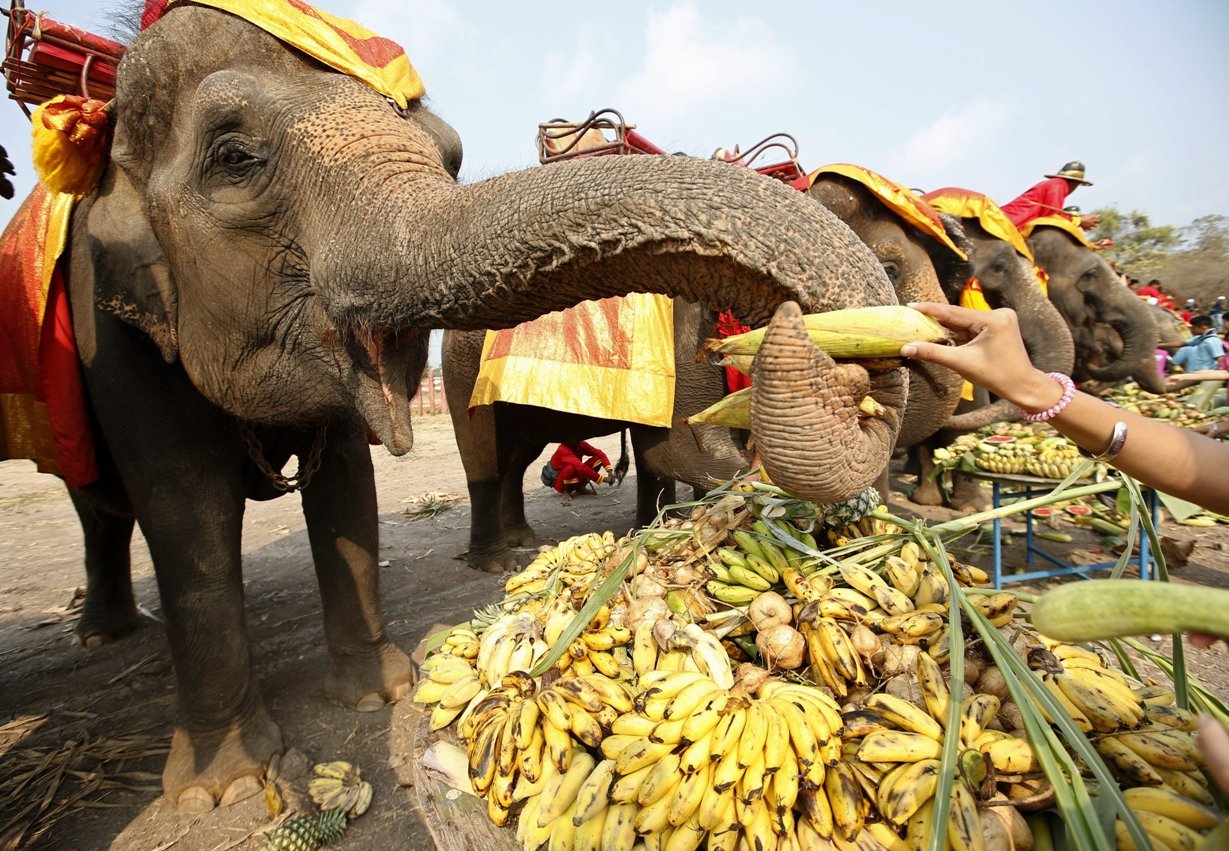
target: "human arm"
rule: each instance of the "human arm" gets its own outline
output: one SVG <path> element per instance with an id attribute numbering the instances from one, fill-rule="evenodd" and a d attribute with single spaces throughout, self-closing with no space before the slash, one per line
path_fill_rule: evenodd
<path id="1" fill-rule="evenodd" d="M 601 450 L 589 443 L 583 441 L 579 444 L 579 448 L 586 458 L 594 458 L 598 460 L 601 467 L 609 468 L 610 464 L 607 456 Z"/>
<path id="2" fill-rule="evenodd" d="M 1229 459 L 1229 447 L 1207 437 L 1117 408 L 1086 394 L 1077 392 L 1069 405 L 1048 423 L 1090 453 L 1104 453 L 1110 442 L 1115 424 L 1120 421 L 1128 426 L 1128 438 L 1113 463 L 1116 468 L 1154 488 L 1221 513 L 1229 513 L 1229 479 L 1222 472 Z M 954 331 L 958 345 L 954 347 L 925 343 L 911 343 L 902 348 L 902 355 L 951 368 L 968 380 L 1013 403 L 1028 413 L 1051 409 L 1062 397 L 1062 386 L 1032 365 L 1019 332 L 1017 317 L 1012 310 L 974 311 L 946 304 L 925 303 L 912 305 Z"/>

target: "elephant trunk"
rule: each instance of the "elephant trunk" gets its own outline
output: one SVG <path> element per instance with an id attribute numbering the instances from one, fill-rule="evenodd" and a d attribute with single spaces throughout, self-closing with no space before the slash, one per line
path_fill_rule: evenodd
<path id="1" fill-rule="evenodd" d="M 798 192 L 745 170 L 685 157 L 593 157 L 532 169 L 461 187 L 436 178 L 426 192 L 422 174 L 400 179 L 415 182 L 414 203 L 366 204 L 369 215 L 337 223 L 311 277 L 332 322 L 349 338 L 392 337 L 401 329 L 446 328 L 473 329 L 509 327 L 582 301 L 639 292 L 657 292 L 734 310 L 748 324 L 764 324 L 776 306 L 789 299 L 812 311 L 896 303 L 894 292 L 873 254 L 836 217 Z M 373 346 L 350 347 L 357 364 L 360 408 L 378 437 L 408 428 L 408 402 L 384 383 L 379 365 L 363 360 Z M 905 378 L 897 371 L 881 382 L 882 403 L 899 413 Z M 409 448 L 404 442 L 385 445 L 396 454 Z M 896 432 L 881 435 L 886 453 Z"/>
<path id="2" fill-rule="evenodd" d="M 1145 390 L 1155 393 L 1164 393 L 1164 385 L 1156 365 L 1155 355 L 1157 331 L 1150 316 L 1144 315 L 1141 320 L 1134 320 L 1130 317 L 1114 319 L 1109 322 L 1114 331 L 1122 338 L 1123 348 L 1119 356 L 1106 365 L 1087 364 L 1086 369 L 1092 378 L 1099 381 L 1114 381 L 1131 376 Z M 1140 303 L 1141 313 L 1146 312 L 1146 306 Z"/>
<path id="3" fill-rule="evenodd" d="M 874 482 L 888 463 L 893 437 L 898 430 L 905 390 L 895 370 L 871 375 L 861 366 L 850 364 L 838 365 L 810 342 L 797 304 L 785 303 L 777 309 L 752 368 L 751 424 L 765 469 L 772 481 L 797 497 L 823 503 L 838 502 L 853 498 Z M 857 405 L 866 395 L 891 404 L 878 414 L 863 416 Z"/>

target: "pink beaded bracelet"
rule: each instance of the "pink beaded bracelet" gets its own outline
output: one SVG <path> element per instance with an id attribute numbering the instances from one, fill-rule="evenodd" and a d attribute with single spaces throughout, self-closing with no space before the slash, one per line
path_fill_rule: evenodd
<path id="1" fill-rule="evenodd" d="M 1047 421 L 1058 415 L 1068 406 L 1075 396 L 1076 389 L 1070 377 L 1061 373 L 1052 372 L 1045 375 L 1056 381 L 1063 389 L 1062 397 L 1051 407 L 1041 412 L 1031 413 L 1026 412 L 1022 414 L 1024 420 L 1031 422 L 1042 422 Z"/>

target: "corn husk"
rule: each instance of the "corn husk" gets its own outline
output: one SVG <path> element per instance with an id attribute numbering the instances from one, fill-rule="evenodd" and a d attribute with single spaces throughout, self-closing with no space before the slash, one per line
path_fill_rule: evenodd
<path id="1" fill-rule="evenodd" d="M 745 388 L 728 395 L 702 411 L 685 419 L 688 424 L 704 423 L 729 428 L 751 429 L 750 412 L 751 388 Z M 888 410 L 870 396 L 865 396 L 859 404 L 859 410 L 863 416 L 870 417 L 883 416 Z"/>
<path id="2" fill-rule="evenodd" d="M 831 357 L 845 359 L 899 357 L 901 346 L 911 342 L 948 342 L 951 338 L 950 333 L 934 319 L 911 308 L 897 305 L 851 309 L 805 315 L 803 319 L 811 340 Z M 720 339 L 711 338 L 705 342 L 705 351 L 734 356 L 754 355 L 762 345 L 765 329 L 761 328 L 742 334 Z"/>

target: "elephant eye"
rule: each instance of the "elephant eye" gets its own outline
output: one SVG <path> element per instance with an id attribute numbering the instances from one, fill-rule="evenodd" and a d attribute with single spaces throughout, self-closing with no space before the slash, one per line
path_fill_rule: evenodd
<path id="1" fill-rule="evenodd" d="M 901 268 L 896 262 L 890 261 L 883 261 L 881 264 L 890 281 L 894 284 L 899 284 L 901 277 Z"/>
<path id="2" fill-rule="evenodd" d="M 221 171 L 231 176 L 245 176 L 259 161 L 258 157 L 236 138 L 222 140 L 217 147 L 215 157 Z"/>

